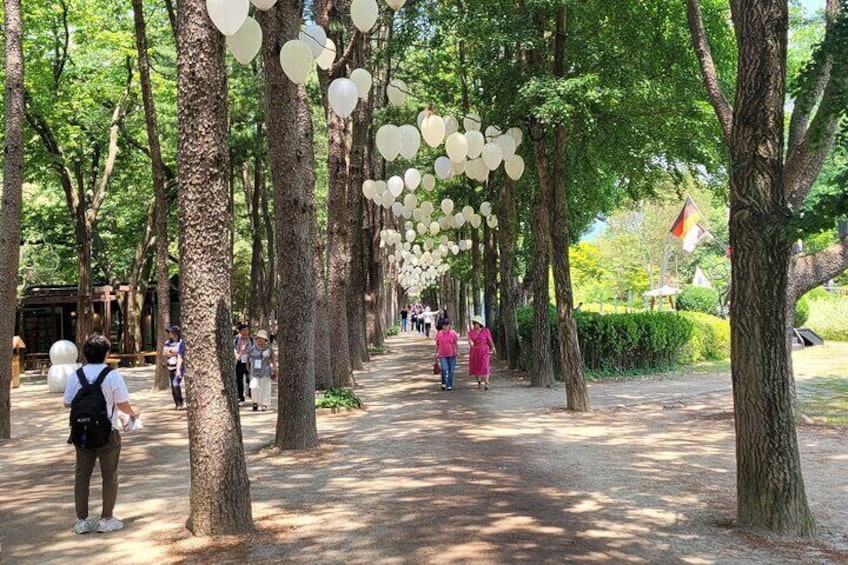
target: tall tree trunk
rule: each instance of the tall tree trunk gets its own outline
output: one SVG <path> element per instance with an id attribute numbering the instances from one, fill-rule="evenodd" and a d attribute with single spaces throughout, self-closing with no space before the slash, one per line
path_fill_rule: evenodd
<path id="1" fill-rule="evenodd" d="M 532 282 L 534 317 L 532 340 L 533 352 L 533 366 L 531 374 L 531 387 L 551 387 L 554 383 L 554 368 L 552 355 L 549 310 L 549 267 L 550 257 L 548 199 L 540 181 L 537 186 L 533 202 L 534 217 Z M 540 135 L 535 135 L 534 139 L 539 139 Z"/>
<path id="2" fill-rule="evenodd" d="M 573 292 L 570 274 L 569 255 L 570 244 L 567 200 L 565 190 L 566 182 L 564 170 L 565 148 L 565 128 L 563 124 L 555 124 L 554 132 L 553 178 L 542 174 L 544 167 L 539 167 L 539 184 L 551 183 L 550 229 L 551 233 L 552 261 L 557 313 L 557 334 L 566 392 L 566 406 L 568 410 L 584 412 L 590 409 L 589 395 L 584 376 L 573 306 Z M 556 22 L 554 75 L 559 78 L 564 77 L 565 6 L 558 8 Z M 545 154 L 541 153 L 545 148 L 544 144 L 537 144 L 537 162 L 546 161 Z"/>
<path id="3" fill-rule="evenodd" d="M 0 209 L 0 279 L 0 344 L 5 343 L 5 347 L 0 347 L 0 439 L 9 439 L 11 435 L 11 410 L 10 397 L 12 356 L 13 350 L 11 346 L 14 337 L 17 301 L 17 291 L 21 230 L 23 169 L 23 130 L 25 102 L 24 97 L 24 65 L 22 43 L 22 17 L 20 0 L 4 0 L 5 62 L 5 111 L 4 166 L 2 202 Z"/>
<path id="4" fill-rule="evenodd" d="M 484 301 L 485 319 L 487 327 L 494 328 L 497 314 L 495 306 L 497 303 L 497 271 L 498 267 L 497 246 L 494 232 L 484 222 L 483 227 L 484 249 Z"/>
<path id="5" fill-rule="evenodd" d="M 482 269 L 481 260 L 481 256 L 479 246 L 480 241 L 479 234 L 479 229 L 471 227 L 470 237 L 472 244 L 471 257 L 472 261 L 471 278 L 472 306 L 474 316 L 483 314 L 483 308 L 480 300 L 481 296 L 480 287 L 480 273 Z"/>
<path id="6" fill-rule="evenodd" d="M 783 188 L 783 176 L 785 69 L 788 14 L 786 2 L 770 3 L 742 1 L 734 12 L 739 48 L 739 78 L 737 86 L 730 151 L 731 190 L 730 243 L 732 251 L 731 326 L 731 358 L 736 420 L 738 519 L 743 528 L 783 534 L 813 535 L 816 528 L 806 500 L 792 407 L 790 352 L 787 314 L 788 278 L 792 245 L 783 234 L 790 214 Z"/>
<path id="7" fill-rule="evenodd" d="M 168 270 L 168 252 L 169 240 L 167 230 L 167 219 L 168 211 L 167 204 L 165 167 L 162 159 L 158 128 L 158 123 L 151 85 L 146 30 L 142 0 L 132 0 L 134 16 L 136 43 L 139 59 L 140 83 L 142 94 L 155 193 L 155 216 L 157 283 L 157 350 L 168 338 L 167 328 L 170 323 L 170 286 Z M 168 375 L 165 363 L 156 363 L 156 378 L 157 388 L 163 390 L 168 388 Z"/>
<path id="8" fill-rule="evenodd" d="M 366 245 L 363 215 L 365 209 L 364 198 L 360 189 L 365 178 L 366 164 L 366 147 L 372 115 L 369 95 L 364 99 L 360 100 L 353 116 L 350 156 L 349 179 L 347 194 L 347 206 L 349 213 L 349 223 L 351 255 L 348 301 L 348 331 L 351 353 L 352 369 L 360 370 L 364 368 L 363 361 L 369 360 L 366 336 L 365 304 L 366 286 L 365 259 L 364 245 Z M 364 58 L 364 53 L 358 53 L 354 58 Z"/>
<path id="9" fill-rule="evenodd" d="M 501 322 L 503 329 L 503 353 L 507 360 L 510 369 L 516 369 L 518 365 L 518 330 L 516 314 L 516 291 L 514 281 L 514 260 L 517 237 L 516 229 L 517 225 L 517 213 L 515 200 L 512 193 L 514 181 L 505 175 L 500 187 L 498 208 L 500 221 L 498 235 L 500 253 L 501 315 Z"/>
<path id="10" fill-rule="evenodd" d="M 224 38 L 209 22 L 204 0 L 181 0 L 179 8 L 178 95 L 180 186 L 179 204 L 181 267 L 181 305 L 187 353 L 189 424 L 188 428 L 191 469 L 190 509 L 190 530 L 200 536 L 243 534 L 253 529 L 249 484 L 244 454 L 232 355 L 231 322 L 231 294 L 232 260 L 229 244 L 234 221 L 229 211 L 229 186 L 228 109 Z"/>
<path id="11" fill-rule="evenodd" d="M 313 166 L 311 155 L 302 151 L 302 145 L 311 144 L 311 116 L 305 93 L 287 79 L 278 63 L 278 52 L 286 41 L 296 38 L 299 32 L 302 8 L 302 0 L 284 0 L 268 11 L 258 14 L 265 38 L 263 55 L 266 78 L 265 99 L 270 169 L 274 192 L 276 248 L 279 260 L 279 300 L 281 316 L 278 325 L 279 359 L 279 409 L 275 445 L 281 449 L 297 450 L 315 447 L 318 443 L 315 409 L 315 296 L 312 226 L 315 214 L 313 193 L 304 172 Z"/>

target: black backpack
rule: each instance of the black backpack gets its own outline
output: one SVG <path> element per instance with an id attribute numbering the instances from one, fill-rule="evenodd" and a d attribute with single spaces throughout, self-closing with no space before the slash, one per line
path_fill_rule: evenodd
<path id="1" fill-rule="evenodd" d="M 102 390 L 102 384 L 111 368 L 105 367 L 98 376 L 94 383 L 89 384 L 81 367 L 75 373 L 81 384 L 81 388 L 76 394 L 71 402 L 70 423 L 71 432 L 68 442 L 85 449 L 96 449 L 104 446 L 109 440 L 112 430 L 112 423 L 108 415 L 106 400 Z"/>

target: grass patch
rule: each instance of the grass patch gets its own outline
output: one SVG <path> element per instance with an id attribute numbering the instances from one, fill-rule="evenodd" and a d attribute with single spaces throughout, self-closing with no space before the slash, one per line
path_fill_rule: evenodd
<path id="1" fill-rule="evenodd" d="M 374 344 L 368 346 L 368 351 L 370 355 L 382 355 L 390 353 L 388 346 L 384 344 L 378 345 L 372 345 Z"/>
<path id="2" fill-rule="evenodd" d="M 343 388 L 338 389 L 334 388 L 330 388 L 325 391 L 323 397 L 316 398 L 316 408 L 362 408 L 362 402 L 355 393 L 351 389 Z"/>
<path id="3" fill-rule="evenodd" d="M 848 380 L 843 378 L 823 378 L 806 384 L 803 393 L 799 394 L 798 413 L 805 415 L 820 423 L 832 426 L 848 427 Z"/>

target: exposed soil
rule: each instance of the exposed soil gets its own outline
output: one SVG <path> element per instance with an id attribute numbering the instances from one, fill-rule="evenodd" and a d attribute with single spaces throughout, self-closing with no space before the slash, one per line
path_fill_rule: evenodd
<path id="1" fill-rule="evenodd" d="M 65 443 L 68 419 L 59 395 L 48 393 L 46 385 L 30 378 L 12 393 L 14 440 L 0 444 L 2 564 L 225 563 L 381 564 L 648 563 L 848 563 L 848 432 L 810 424 L 798 427 L 807 492 L 818 526 L 818 541 L 776 542 L 736 530 L 733 420 L 729 375 L 676 373 L 656 378 L 590 384 L 593 412 L 578 415 L 564 411 L 564 388 L 531 389 L 519 373 L 497 370 L 490 391 L 478 391 L 460 362 L 458 388 L 444 393 L 431 373 L 431 344 L 412 333 L 390 339 L 391 354 L 378 357 L 357 378 L 366 411 L 318 415 L 321 448 L 308 452 L 280 454 L 267 447 L 273 439 L 276 411 L 257 412 L 241 409 L 256 531 L 246 538 L 195 539 L 187 532 L 189 473 L 185 412 L 173 411 L 168 391 L 150 393 L 151 368 L 124 370 L 136 404 L 142 408 L 145 429 L 124 434 L 118 513 L 126 528 L 114 534 L 73 534 L 73 449 Z M 796 354 L 799 392 L 818 374 L 803 367 L 817 352 Z M 99 514 L 99 480 L 93 480 L 92 516 Z"/>

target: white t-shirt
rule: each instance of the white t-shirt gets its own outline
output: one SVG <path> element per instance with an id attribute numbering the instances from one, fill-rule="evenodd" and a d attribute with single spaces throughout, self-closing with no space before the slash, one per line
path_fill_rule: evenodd
<path id="1" fill-rule="evenodd" d="M 108 373 L 103 382 L 102 389 L 107 406 L 107 412 L 112 422 L 113 429 L 119 430 L 123 428 L 117 418 L 116 404 L 129 401 L 130 397 L 124 378 L 118 371 L 113 369 Z M 70 405 L 81 386 L 75 370 L 68 378 L 64 395 L 64 403 Z M 106 364 L 88 364 L 83 367 L 83 372 L 89 383 L 93 384 Z"/>

